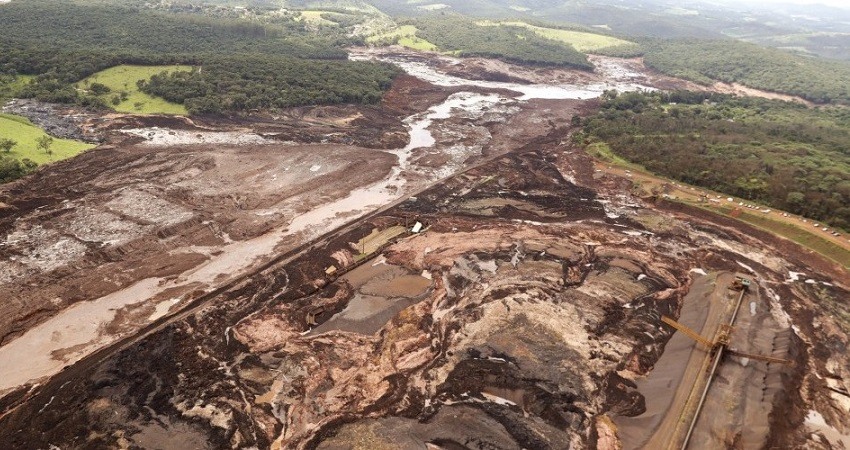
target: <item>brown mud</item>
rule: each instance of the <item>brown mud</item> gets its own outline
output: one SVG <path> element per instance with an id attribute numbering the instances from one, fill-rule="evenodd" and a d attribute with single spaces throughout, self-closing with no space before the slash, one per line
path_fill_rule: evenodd
<path id="1" fill-rule="evenodd" d="M 177 448 L 615 448 L 640 446 L 626 422 L 676 413 L 651 399 L 659 392 L 648 381 L 682 369 L 670 360 L 679 338 L 659 323 L 660 315 L 695 320 L 687 302 L 710 288 L 694 268 L 710 274 L 746 272 L 759 286 L 754 308 L 745 304 L 733 344 L 747 351 L 793 358 L 794 370 L 771 372 L 756 364 L 727 363 L 700 425 L 701 439 L 719 447 L 828 443 L 850 427 L 840 396 L 850 382 L 846 350 L 850 328 L 847 273 L 786 241 L 769 238 L 729 219 L 630 196 L 630 180 L 610 175 L 596 177 L 590 157 L 570 144 L 571 118 L 595 107 L 592 100 L 533 100 L 435 120 L 429 129 L 436 142 L 433 151 L 418 149 L 398 178 L 388 178 L 402 163 L 391 150 L 406 142 L 404 119 L 470 88 L 439 87 L 401 76 L 381 105 L 307 108 L 247 119 L 126 118 L 121 128 L 164 128 L 197 132 L 247 130 L 272 143 L 153 146 L 102 123 L 110 145 L 49 167 L 0 191 L 7 208 L 0 212 L 4 284 L 13 294 L 0 313 L 3 350 L 54 318 L 123 289 L 153 289 L 153 298 L 121 305 L 98 347 L 59 349 L 78 354 L 77 362 L 42 379 L 5 390 L 0 399 L 0 439 L 6 448 L 98 448 L 171 446 Z M 392 179 L 400 185 L 397 201 L 295 226 L 293 221 L 370 185 Z M 831 284 L 791 282 L 787 275 L 804 267 L 830 270 Z M 388 231 L 425 224 L 421 233 Z"/>

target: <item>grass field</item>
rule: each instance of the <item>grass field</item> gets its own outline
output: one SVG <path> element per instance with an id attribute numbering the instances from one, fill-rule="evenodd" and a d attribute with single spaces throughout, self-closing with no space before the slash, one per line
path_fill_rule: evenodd
<path id="1" fill-rule="evenodd" d="M 165 114 L 186 115 L 187 111 L 183 105 L 171 103 L 163 99 L 151 96 L 140 91 L 136 84 L 138 80 L 147 80 L 153 75 L 166 71 L 192 71 L 192 66 L 146 66 L 120 65 L 99 72 L 78 83 L 78 88 L 83 89 L 95 82 L 103 84 L 110 88 L 111 92 L 100 96 L 106 103 L 117 111 L 121 112 L 143 114 Z M 127 92 L 126 99 L 115 106 L 112 102 L 112 97 L 122 92 Z"/>
<path id="2" fill-rule="evenodd" d="M 597 142 L 587 146 L 587 150 L 590 155 L 600 160 L 628 168 L 632 169 L 645 170 L 642 166 L 630 162 L 612 152 L 608 144 L 601 142 Z"/>
<path id="3" fill-rule="evenodd" d="M 624 46 L 637 45 L 635 43 L 609 36 L 599 34 L 535 26 L 524 22 L 515 21 L 509 22 L 495 22 L 485 21 L 478 24 L 488 26 L 496 26 L 500 25 L 522 27 L 530 30 L 541 37 L 572 45 L 577 51 L 585 53 L 606 48 Z"/>
<path id="4" fill-rule="evenodd" d="M 427 41 L 416 36 L 417 28 L 412 25 L 403 25 L 391 31 L 374 35 L 367 38 L 367 43 L 374 44 L 390 41 L 397 41 L 399 45 L 416 50 L 429 51 L 433 51 L 437 50 L 437 46 Z"/>
<path id="5" fill-rule="evenodd" d="M 35 77 L 34 76 L 28 75 L 17 75 L 13 81 L 5 81 L 4 79 L 0 79 L 0 98 L 9 98 L 16 97 L 20 89 L 31 80 Z"/>
<path id="6" fill-rule="evenodd" d="M 72 157 L 86 150 L 94 147 L 94 145 L 72 140 L 55 138 L 51 147 L 52 155 L 36 149 L 36 140 L 47 134 L 24 117 L 7 114 L 0 114 L 0 138 L 14 139 L 18 143 L 10 153 L 0 152 L 2 156 L 9 156 L 19 159 L 27 158 L 35 162 L 39 165 Z"/>
<path id="7" fill-rule="evenodd" d="M 300 12 L 301 19 L 308 23 L 312 25 L 317 25 L 334 26 L 338 24 L 333 21 L 326 19 L 321 15 L 327 11 L 315 10 L 306 10 Z"/>

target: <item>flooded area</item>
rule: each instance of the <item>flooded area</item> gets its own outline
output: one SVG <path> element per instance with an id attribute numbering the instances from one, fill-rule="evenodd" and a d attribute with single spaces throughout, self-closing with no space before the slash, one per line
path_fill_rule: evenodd
<path id="1" fill-rule="evenodd" d="M 6 345 L 0 347 L 0 378 L 0 394 L 32 380 L 56 373 L 64 367 L 77 361 L 94 348 L 98 348 L 118 338 L 118 336 L 102 336 L 102 327 L 114 319 L 117 310 L 126 306 L 146 300 L 153 296 L 159 289 L 159 279 L 146 279 L 127 289 L 107 296 L 92 302 L 79 303 L 67 309 L 53 319 L 27 331 L 24 335 Z"/>
<path id="2" fill-rule="evenodd" d="M 818 271 L 733 225 L 645 201 L 630 194 L 628 177 L 593 173 L 593 159 L 570 142 L 575 117 L 590 114 L 598 102 L 585 102 L 612 88 L 624 91 L 655 87 L 638 60 L 595 58 L 596 72 L 510 65 L 492 61 L 378 50 L 353 52 L 353 58 L 375 58 L 403 67 L 381 104 L 303 107 L 245 120 L 202 118 L 180 124 L 165 118 L 132 118 L 106 131 L 111 144 L 44 170 L 49 176 L 28 178 L 28 198 L 14 200 L 18 217 L 6 227 L 5 249 L 18 268 L 0 288 L 18 289 L 0 310 L 0 393 L 12 393 L 0 414 L 15 445 L 77 442 L 83 447 L 160 446 L 168 439 L 181 439 L 194 448 L 342 448 L 354 441 L 370 448 L 449 446 L 470 441 L 494 448 L 581 448 L 606 441 L 610 448 L 661 448 L 682 422 L 681 414 L 707 359 L 708 350 L 660 322 L 661 315 L 672 316 L 705 337 L 714 337 L 733 295 L 730 285 L 738 271 L 751 270 L 758 293 L 744 299 L 731 346 L 746 352 L 782 357 L 798 344 L 797 363 L 808 363 L 797 334 L 832 325 L 824 316 L 804 316 L 792 306 L 812 296 L 847 292 L 826 283 L 783 282 Z M 697 434 L 701 443 L 738 442 L 753 447 L 770 440 L 777 419 L 772 409 L 780 389 L 795 393 L 802 382 L 755 359 L 728 358 Z M 840 444 L 841 418 L 822 405 L 804 404 L 805 426 Z M 841 368 L 833 363 L 817 370 L 841 391 Z M 783 315 L 798 328 L 792 333 L 774 319 Z M 81 195 L 66 199 L 69 182 Z M 156 319 L 161 326 L 139 332 Z"/>
<path id="3" fill-rule="evenodd" d="M 404 58 L 397 55 L 363 52 L 361 53 L 352 53 L 350 58 L 354 60 L 362 60 L 373 59 L 391 63 L 402 68 L 406 73 L 439 86 L 473 86 L 489 89 L 515 91 L 517 100 L 546 99 L 589 99 L 599 97 L 606 90 L 615 89 L 621 92 L 641 90 L 655 90 L 655 88 L 635 82 L 634 79 L 638 74 L 611 60 L 599 67 L 603 81 L 584 84 L 530 84 L 477 80 L 471 80 L 439 72 L 426 62 Z"/>
<path id="4" fill-rule="evenodd" d="M 355 292 L 345 309 L 311 331 L 309 335 L 316 335 L 335 330 L 371 335 L 383 328 L 386 323 L 404 309 L 424 299 L 432 289 L 433 281 L 419 274 L 410 273 L 407 269 L 386 263 L 384 257 L 379 257 L 362 265 L 343 276 L 343 280 L 351 284 Z"/>

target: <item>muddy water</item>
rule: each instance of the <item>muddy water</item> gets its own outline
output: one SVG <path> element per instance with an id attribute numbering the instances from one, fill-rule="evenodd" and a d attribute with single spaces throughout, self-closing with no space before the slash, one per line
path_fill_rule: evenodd
<path id="1" fill-rule="evenodd" d="M 383 263 L 381 259 L 376 259 L 346 274 L 343 278 L 357 291 L 344 310 L 313 330 L 310 334 L 315 335 L 334 330 L 353 332 L 370 335 L 379 331 L 387 322 L 404 309 L 420 301 L 429 291 L 432 281 L 417 274 L 411 274 L 400 267 Z"/>
<path id="2" fill-rule="evenodd" d="M 395 64 L 411 75 L 439 86 L 475 86 L 493 89 L 505 89 L 520 93 L 517 100 L 546 99 L 589 99 L 599 97 L 605 90 L 614 89 L 622 92 L 640 90 L 655 90 L 654 88 L 636 83 L 631 80 L 639 75 L 612 61 L 608 61 L 604 64 L 598 66 L 598 70 L 605 77 L 605 82 L 585 84 L 523 84 L 504 82 L 470 80 L 439 72 L 424 62 L 408 60 L 399 56 L 367 54 L 352 54 L 351 59 L 359 60 L 374 59 Z"/>
<path id="3" fill-rule="evenodd" d="M 124 290 L 101 298 L 95 302 L 83 302 L 66 309 L 59 315 L 29 330 L 23 335 L 0 348 L 0 394 L 34 379 L 56 373 L 66 365 L 75 362 L 87 353 L 84 349 L 105 344 L 115 338 L 99 337 L 100 328 L 113 319 L 118 309 L 151 298 L 158 290 L 161 279 L 153 278 L 143 280 Z M 53 358 L 52 353 L 72 350 L 62 358 Z"/>

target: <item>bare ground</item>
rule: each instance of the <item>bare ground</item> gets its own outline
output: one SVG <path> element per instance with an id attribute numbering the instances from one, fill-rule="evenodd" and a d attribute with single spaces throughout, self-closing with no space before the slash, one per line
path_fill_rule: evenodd
<path id="1" fill-rule="evenodd" d="M 11 385 L 0 401 L 0 437 L 8 448 L 48 447 L 303 448 L 487 447 L 492 448 L 618 448 L 627 437 L 610 417 L 643 415 L 648 403 L 638 381 L 658 365 L 673 332 L 659 325 L 658 315 L 680 316 L 689 293 L 699 291 L 696 272 L 748 272 L 760 285 L 755 311 L 735 334 L 748 351 L 784 353 L 797 363 L 794 369 L 749 385 L 757 366 L 724 368 L 724 382 L 710 403 L 703 437 L 720 447 L 755 446 L 828 448 L 850 428 L 845 397 L 850 378 L 846 352 L 850 319 L 846 272 L 786 242 L 725 218 L 664 203 L 651 204 L 630 195 L 630 180 L 613 175 L 596 177 L 590 157 L 569 145 L 569 119 L 594 104 L 568 99 L 499 104 L 493 111 L 474 111 L 434 120 L 430 128 L 439 152 L 418 151 L 398 178 L 386 178 L 400 161 L 396 153 L 405 115 L 418 114 L 466 88 L 439 88 L 401 77 L 380 107 L 309 108 L 246 120 L 117 117 L 94 124 L 112 143 L 4 188 L 0 216 L 5 285 L 17 291 L 3 313 L 4 350 L 26 339 L 26 332 L 97 298 L 132 288 L 151 295 L 110 297 L 123 306 L 87 347 L 48 346 L 53 361 L 79 360 L 36 387 Z M 266 143 L 156 146 L 115 130 L 157 128 L 203 132 L 255 133 Z M 328 208 L 369 184 L 371 179 L 398 182 L 400 200 L 358 221 L 377 205 L 336 216 Z M 366 255 L 356 245 L 377 231 L 418 222 L 427 225 L 425 233 L 400 235 Z M 792 281 L 787 276 L 806 267 L 829 271 L 832 283 Z M 765 332 L 788 336 L 788 346 L 780 345 Z M 772 397 L 758 396 L 765 385 Z"/>

